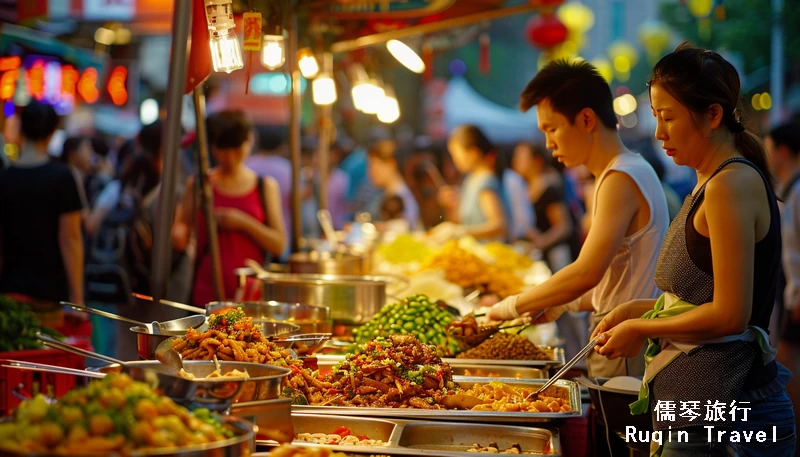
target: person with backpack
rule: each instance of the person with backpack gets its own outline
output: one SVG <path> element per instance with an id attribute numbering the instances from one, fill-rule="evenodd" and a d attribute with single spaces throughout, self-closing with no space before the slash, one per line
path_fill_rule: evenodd
<path id="1" fill-rule="evenodd" d="M 237 279 L 233 271 L 243 266 L 248 258 L 263 264 L 267 259 L 267 254 L 278 256 L 284 251 L 286 240 L 279 187 L 275 179 L 267 177 L 261 178 L 251 169 L 246 166 L 245 161 L 252 148 L 253 138 L 253 127 L 246 114 L 240 110 L 227 110 L 211 115 L 207 121 L 210 149 L 218 165 L 209 174 L 217 223 L 225 298 L 233 298 L 237 288 Z M 194 197 L 195 181 L 191 176 L 187 181 L 183 197 L 179 205 L 173 230 L 173 242 L 176 249 L 186 249 L 192 234 L 192 227 L 197 226 L 197 241 L 194 283 L 191 302 L 200 306 L 218 299 L 215 291 L 208 236 L 202 211 L 198 211 Z"/>

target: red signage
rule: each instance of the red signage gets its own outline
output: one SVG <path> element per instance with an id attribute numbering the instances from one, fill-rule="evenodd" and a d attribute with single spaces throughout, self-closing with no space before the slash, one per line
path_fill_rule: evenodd
<path id="1" fill-rule="evenodd" d="M 243 49 L 247 51 L 260 51 L 262 46 L 262 20 L 261 13 L 254 12 L 243 13 L 243 28 L 244 32 Z"/>

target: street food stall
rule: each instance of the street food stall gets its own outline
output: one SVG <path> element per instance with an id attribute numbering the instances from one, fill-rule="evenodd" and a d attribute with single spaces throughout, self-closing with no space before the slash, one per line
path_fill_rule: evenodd
<path id="1" fill-rule="evenodd" d="M 324 23 L 339 31 L 332 42 L 311 54 L 321 57 L 323 77 L 334 72 L 333 56 L 403 38 L 427 35 L 545 8 L 553 2 L 533 2 L 504 7 L 500 1 L 456 2 L 451 0 L 353 3 L 346 1 L 293 2 L 276 13 L 271 4 L 205 0 L 175 0 L 164 150 L 164 174 L 154 240 L 152 306 L 174 306 L 199 316 L 183 329 L 161 323 L 137 323 L 125 337 L 139 340 L 142 361 L 117 361 L 86 372 L 27 361 L 6 361 L 7 369 L 41 371 L 96 379 L 69 392 L 45 392 L 23 402 L 10 417 L 0 420 L 0 452 L 16 455 L 267 455 L 271 456 L 400 455 L 463 456 L 478 453 L 584 455 L 576 436 L 586 439 L 586 399 L 577 383 L 566 379 L 549 380 L 567 361 L 550 334 L 526 320 L 490 324 L 482 317 L 488 306 L 548 279 L 550 271 L 520 247 L 500 243 L 480 244 L 468 237 L 440 245 L 423 233 L 401 235 L 391 240 L 371 239 L 359 245 L 341 246 L 331 254 L 301 251 L 299 176 L 300 152 L 300 58 L 298 38 L 307 27 Z M 244 49 L 249 49 L 249 25 L 259 34 L 279 34 L 291 83 L 289 140 L 294 171 L 292 226 L 294 231 L 290 272 L 273 272 L 254 262 L 239 269 L 243 301 L 183 304 L 162 299 L 171 255 L 170 234 L 180 134 L 181 97 L 193 91 L 197 120 L 200 170 L 199 193 L 211 237 L 211 258 L 216 267 L 215 285 L 220 296 L 222 288 L 208 173 L 203 82 L 210 70 L 229 71 L 248 66 L 239 51 L 233 14 L 245 13 Z M 329 108 L 336 95 L 320 102 L 320 140 L 323 162 L 333 133 Z M 382 19 L 395 22 L 388 30 L 363 32 L 364 23 Z M 39 339 L 64 351 L 86 353 L 42 334 Z M 265 55 L 271 42 L 255 43 Z"/>

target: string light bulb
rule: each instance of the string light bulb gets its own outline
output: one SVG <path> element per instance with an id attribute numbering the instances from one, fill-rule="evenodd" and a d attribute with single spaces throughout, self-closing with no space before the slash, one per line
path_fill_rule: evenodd
<path id="1" fill-rule="evenodd" d="M 398 40 L 389 40 L 386 44 L 387 49 L 398 62 L 414 73 L 421 74 L 425 72 L 426 67 L 424 62 L 418 54 L 406 44 Z"/>
<path id="2" fill-rule="evenodd" d="M 271 70 L 275 70 L 281 67 L 285 62 L 285 40 L 283 35 L 268 34 L 263 36 L 262 55 L 262 64 L 267 68 Z"/>
<path id="3" fill-rule="evenodd" d="M 307 79 L 312 79 L 318 75 L 320 68 L 316 58 L 310 48 L 304 48 L 298 51 L 298 65 L 302 75 Z"/>
<path id="4" fill-rule="evenodd" d="M 369 79 L 368 81 L 360 83 L 357 87 L 353 87 L 355 92 L 358 88 L 357 94 L 360 99 L 358 104 L 361 108 L 361 111 L 367 114 L 377 114 L 380 109 L 385 98 L 385 92 L 383 88 L 376 79 Z"/>
<path id="5" fill-rule="evenodd" d="M 380 105 L 380 107 L 377 113 L 378 120 L 384 123 L 390 124 L 398 120 L 400 116 L 399 103 L 392 88 L 387 85 L 384 89 L 385 95 Z"/>
<path id="6" fill-rule="evenodd" d="M 228 73 L 243 68 L 242 54 L 238 39 L 234 33 L 229 33 L 235 26 L 233 15 L 233 6 L 231 0 L 204 0 L 206 16 L 210 37 L 210 45 L 213 71 Z"/>
<path id="7" fill-rule="evenodd" d="M 322 60 L 323 67 L 312 83 L 313 100 L 316 105 L 332 105 L 337 99 L 337 94 L 335 82 L 330 73 L 333 68 L 333 57 L 332 53 L 323 53 Z"/>

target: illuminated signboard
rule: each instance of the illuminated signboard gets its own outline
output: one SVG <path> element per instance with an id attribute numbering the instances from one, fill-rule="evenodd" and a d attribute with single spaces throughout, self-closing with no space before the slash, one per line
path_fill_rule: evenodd
<path id="1" fill-rule="evenodd" d="M 0 58 L 0 102 L 22 106 L 26 105 L 32 99 L 42 103 L 52 104 L 61 115 L 71 111 L 77 103 L 112 103 L 117 106 L 125 106 L 130 98 L 128 86 L 129 82 L 129 69 L 123 65 L 117 65 L 112 68 L 104 85 L 97 68 L 90 67 L 80 71 L 73 65 L 62 63 L 54 57 L 30 55 L 23 58 L 16 56 Z"/>

